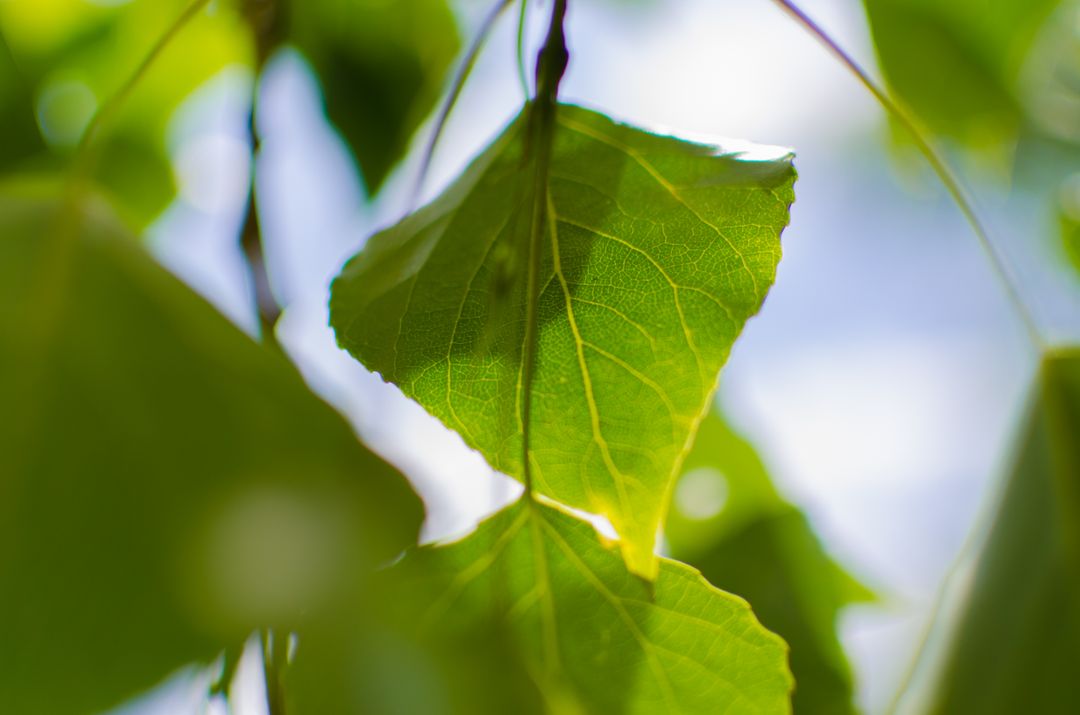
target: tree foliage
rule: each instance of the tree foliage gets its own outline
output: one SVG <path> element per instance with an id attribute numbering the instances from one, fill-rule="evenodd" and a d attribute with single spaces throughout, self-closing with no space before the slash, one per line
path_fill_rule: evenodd
<path id="1" fill-rule="evenodd" d="M 422 508 L 403 477 L 357 442 L 348 424 L 308 390 L 296 370 L 282 356 L 257 345 L 151 259 L 100 200 L 23 187 L 0 192 L 0 299 L 23 310 L 0 312 L 0 386 L 8 417 L 0 437 L 0 489 L 4 496 L 0 535 L 0 606 L 4 647 L 0 660 L 0 687 L 5 709 L 29 715 L 97 712 L 146 687 L 187 662 L 213 660 L 219 651 L 261 625 L 295 626 L 303 613 L 353 588 L 352 580 L 394 555 L 417 536 Z"/>
<path id="2" fill-rule="evenodd" d="M 796 181 L 791 154 L 765 160 L 649 132 L 559 100 L 567 60 L 567 0 L 554 0 L 524 109 L 436 199 L 370 238 L 334 281 L 328 307 L 339 345 L 457 432 L 497 470 L 523 482 L 524 494 L 454 542 L 416 545 L 424 508 L 406 478 L 359 441 L 347 422 L 310 390 L 275 339 L 271 320 L 256 342 L 154 261 L 138 237 L 175 197 L 167 129 L 187 96 L 228 67 L 259 75 L 273 54 L 289 46 L 303 54 L 320 86 L 327 117 L 342 135 L 372 197 L 399 165 L 448 84 L 443 122 L 461 85 L 446 81 L 461 47 L 456 8 L 444 0 L 137 0 L 0 2 L 0 504 L 0 712 L 76 715 L 114 708 L 183 667 L 207 668 L 226 654 L 220 692 L 227 694 L 242 642 L 261 631 L 271 715 L 341 713 L 844 713 L 856 711 L 851 670 L 835 631 L 839 610 L 872 595 L 829 557 L 803 514 L 779 493 L 757 453 L 713 410 L 718 376 L 745 323 L 760 311 L 775 278 Z M 1069 670 L 1080 644 L 1077 584 L 1080 363 L 1075 347 L 1049 349 L 1033 326 L 1042 362 L 1016 460 L 946 649 L 923 660 L 936 666 L 918 696 L 921 712 L 1065 712 L 1079 695 Z M 864 0 L 881 70 L 915 123 L 864 75 L 860 77 L 909 128 L 925 125 L 934 136 L 915 136 L 948 183 L 952 177 L 932 147 L 938 135 L 977 151 L 1012 143 L 1061 150 L 1037 172 L 1016 161 L 1018 183 L 1048 201 L 1075 171 L 1078 137 L 1044 100 L 1080 71 L 1047 29 L 1061 2 Z M 256 298 L 273 302 L 253 200 L 241 234 Z M 1035 55 L 1053 57 L 1054 79 L 1033 93 L 1023 82 Z M 1067 200 L 1051 205 L 1070 250 L 1075 250 L 1077 211 Z M 831 40 L 787 0 L 777 0 L 809 28 Z"/>
<path id="3" fill-rule="evenodd" d="M 779 232 L 787 224 L 794 177 L 789 158 L 753 163 L 716 149 L 649 135 L 577 107 L 559 106 L 549 186 L 533 187 L 520 117 L 436 202 L 372 239 L 334 284 L 330 315 L 342 345 L 457 431 L 499 471 L 522 478 L 523 392 L 533 392 L 530 452 L 539 492 L 569 506 L 610 518 L 632 571 L 655 578 L 654 544 L 672 482 L 715 387 L 718 371 L 745 320 L 760 308 L 780 257 Z M 544 250 L 540 260 L 536 342 L 537 371 L 531 385 L 524 382 L 526 352 L 528 242 L 534 191 L 546 193 Z"/>

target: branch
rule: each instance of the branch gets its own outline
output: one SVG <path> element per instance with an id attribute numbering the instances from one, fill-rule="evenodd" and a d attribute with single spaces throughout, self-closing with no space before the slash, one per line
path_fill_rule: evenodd
<path id="1" fill-rule="evenodd" d="M 256 55 L 256 75 L 248 121 L 249 143 L 251 160 L 250 185 L 244 223 L 240 237 L 240 243 L 252 286 L 252 298 L 258 315 L 261 338 L 265 344 L 277 346 L 275 327 L 282 313 L 282 307 L 274 295 L 265 256 L 265 244 L 257 206 L 257 162 L 261 147 L 257 124 L 257 95 L 260 77 L 270 56 L 281 40 L 283 23 L 283 5 L 275 0 L 245 0 L 243 8 L 245 17 L 254 34 Z"/>

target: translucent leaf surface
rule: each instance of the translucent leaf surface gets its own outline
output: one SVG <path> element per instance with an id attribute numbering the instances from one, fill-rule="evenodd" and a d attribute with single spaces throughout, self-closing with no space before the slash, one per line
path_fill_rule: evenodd
<path id="1" fill-rule="evenodd" d="M 935 669 L 937 686 L 929 704 L 917 711 L 935 713 L 1064 713 L 1073 711 L 1080 700 L 1080 681 L 1076 677 L 1076 664 L 1080 658 L 1080 421 L 1080 351 L 1073 349 L 1049 355 L 1043 361 L 1018 456 L 1001 498 L 1000 506 L 976 569 L 967 599 L 941 670 Z"/>
<path id="2" fill-rule="evenodd" d="M 289 10 L 290 40 L 308 57 L 320 81 L 329 119 L 338 128 L 354 153 L 369 192 L 375 194 L 390 171 L 404 154 L 415 131 L 434 105 L 445 77 L 460 45 L 454 16 L 446 0 L 395 0 L 391 2 L 373 2 L 369 0 L 291 0 Z"/>
<path id="3" fill-rule="evenodd" d="M 535 380 L 529 387 L 522 380 L 526 310 L 525 279 L 533 186 L 523 155 L 524 123 L 519 117 L 468 169 L 461 179 L 430 205 L 376 236 L 345 268 L 333 286 L 330 316 L 341 345 L 457 431 L 499 471 L 522 476 L 522 391 L 532 388 L 531 456 L 536 489 L 562 503 L 608 517 L 620 535 L 630 569 L 651 579 L 657 573 L 653 547 L 673 480 L 716 384 L 717 374 L 745 321 L 758 310 L 773 279 L 780 252 L 779 234 L 788 221 L 794 175 L 789 156 L 775 161 L 748 161 L 711 147 L 648 134 L 577 107 L 561 106 L 558 112 L 540 278 Z"/>
<path id="4" fill-rule="evenodd" d="M 697 568 L 712 583 L 748 600 L 764 625 L 788 641 L 795 688 L 792 703 L 795 713 L 854 713 L 851 672 L 836 633 L 837 612 L 850 602 L 867 600 L 872 596 L 827 555 L 813 532 L 805 516 L 778 494 L 753 446 L 737 435 L 715 411 L 704 420 L 677 485 L 665 532 L 672 556 Z"/>
<path id="5" fill-rule="evenodd" d="M 400 475 L 360 445 L 345 421 L 311 393 L 285 357 L 257 345 L 153 261 L 98 203 L 65 201 L 41 189 L 4 189 L 0 194 L 0 588 L 0 710 L 23 715 L 97 712 L 152 684 L 187 662 L 209 658 L 256 626 L 285 623 L 345 589 L 369 565 L 391 558 L 415 538 L 422 515 L 420 503 Z"/>
<path id="6" fill-rule="evenodd" d="M 489 694 L 484 689 L 505 687 L 505 682 L 481 683 L 464 709 L 444 700 L 424 712 L 514 712 L 541 708 L 558 713 L 788 713 L 791 681 L 783 642 L 760 625 L 745 602 L 710 586 L 695 569 L 662 558 L 655 583 L 645 582 L 628 571 L 615 546 L 605 543 L 588 523 L 526 497 L 485 522 L 470 536 L 452 545 L 424 547 L 410 554 L 387 574 L 396 621 L 411 624 L 414 647 L 460 653 L 475 659 L 477 648 L 505 654 L 503 665 L 486 673 L 490 682 L 528 672 L 535 684 L 518 681 L 518 704 L 507 709 L 476 704 Z M 431 660 L 433 672 L 408 681 L 414 688 L 431 690 L 444 660 Z M 318 653 L 306 653 L 303 639 L 297 654 L 297 668 L 303 670 L 305 657 L 318 657 Z M 338 704 L 337 712 L 356 711 Z"/>

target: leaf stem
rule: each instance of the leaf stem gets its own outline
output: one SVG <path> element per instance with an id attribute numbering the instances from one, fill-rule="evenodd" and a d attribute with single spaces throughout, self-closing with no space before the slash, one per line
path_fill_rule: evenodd
<path id="1" fill-rule="evenodd" d="M 257 187 L 257 164 L 261 148 L 261 142 L 257 122 L 257 112 L 259 81 L 266 64 L 278 42 L 280 33 L 282 5 L 276 0 L 245 0 L 244 13 L 255 39 L 256 61 L 256 70 L 248 121 L 248 130 L 251 166 L 250 173 L 250 184 L 244 222 L 240 237 L 240 244 L 251 282 L 253 302 L 258 315 L 261 341 L 270 346 L 277 347 L 275 327 L 282 313 L 282 307 L 274 295 L 265 256 L 265 243 L 258 212 Z"/>
<path id="2" fill-rule="evenodd" d="M 536 68 L 536 97 L 529 106 L 527 120 L 526 157 L 532 159 L 534 165 L 533 184 L 533 203 L 529 239 L 529 252 L 526 313 L 522 380 L 523 388 L 522 423 L 523 473 L 526 489 L 531 495 L 534 487 L 530 457 L 530 444 L 532 401 L 532 386 L 535 374 L 538 334 L 538 312 L 541 256 L 544 230 L 548 227 L 548 184 L 556 115 L 559 86 L 569 60 L 564 31 L 567 0 L 554 0 L 550 25 L 545 43 L 538 56 Z"/>
<path id="3" fill-rule="evenodd" d="M 525 42 L 527 22 L 528 0 L 521 0 L 520 11 L 518 22 L 516 41 L 516 52 L 519 77 L 525 101 L 530 100 L 530 88 L 525 57 Z"/>
<path id="4" fill-rule="evenodd" d="M 282 639 L 280 632 L 265 628 L 260 631 L 266 688 L 268 711 L 269 715 L 286 715 L 286 709 L 284 687 L 282 676 L 287 660 L 287 637 Z"/>
<path id="5" fill-rule="evenodd" d="M 211 697 L 221 697 L 227 700 L 241 660 L 246 642 L 242 640 L 231 644 L 225 648 L 222 661 L 222 667 L 218 677 L 211 685 L 209 692 Z"/>
<path id="6" fill-rule="evenodd" d="M 430 169 L 435 149 L 444 130 L 448 119 L 475 65 L 477 59 L 496 22 L 503 12 L 515 0 L 497 0 L 494 6 L 483 20 L 476 36 L 470 45 L 454 78 L 447 96 L 436 119 L 434 128 L 426 145 L 412 194 L 412 202 L 414 206 L 419 201 L 425 180 Z"/>
<path id="7" fill-rule="evenodd" d="M 177 34 L 208 4 L 210 0 L 192 0 L 181 13 L 158 39 L 138 66 L 125 82 L 96 112 L 83 134 L 76 151 L 72 175 L 74 184 L 81 182 L 92 170 L 97 158 L 93 142 L 102 129 L 112 118 Z"/>
<path id="8" fill-rule="evenodd" d="M 1022 297 L 1017 281 L 1010 271 L 1005 260 L 988 235 L 959 179 L 917 124 L 912 115 L 902 107 L 899 101 L 893 100 L 848 53 L 818 24 L 790 0 L 772 0 L 784 11 L 825 46 L 833 56 L 839 60 L 877 100 L 885 110 L 899 122 L 909 134 L 959 208 L 970 225 L 1023 324 L 1033 344 L 1042 352 L 1047 348 L 1033 314 Z"/>
<path id="9" fill-rule="evenodd" d="M 249 134 L 251 165 L 251 176 L 244 222 L 240 237 L 240 245 L 248 271 L 252 287 L 252 297 L 259 321 L 261 338 L 267 345 L 276 345 L 275 327 L 282 313 L 282 308 L 274 295 L 265 257 L 264 244 L 257 204 L 257 172 L 256 168 L 261 144 L 257 128 L 254 96 L 249 118 Z"/>

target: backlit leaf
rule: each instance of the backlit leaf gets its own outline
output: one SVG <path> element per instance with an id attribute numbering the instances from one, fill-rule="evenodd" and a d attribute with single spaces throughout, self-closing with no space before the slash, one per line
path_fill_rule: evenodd
<path id="1" fill-rule="evenodd" d="M 695 569 L 661 558 L 657 578 L 651 585 L 628 571 L 615 546 L 606 544 L 586 522 L 525 497 L 482 524 L 471 536 L 450 545 L 422 547 L 386 573 L 387 601 L 392 604 L 393 622 L 404 623 L 416 664 L 427 654 L 428 671 L 415 666 L 408 686 L 436 694 L 448 690 L 446 670 L 487 650 L 502 654 L 503 664 L 484 673 L 490 682 L 474 681 L 475 691 L 429 702 L 426 713 L 518 712 L 543 709 L 557 713 L 788 713 L 791 681 L 783 642 L 763 628 L 743 600 L 712 588 Z M 489 688 L 506 687 L 503 677 L 517 678 L 517 706 L 512 699 L 485 703 Z M 355 712 L 360 701 L 322 700 L 322 710 L 302 707 L 298 712 Z M 319 658 L 300 642 L 296 668 L 309 670 L 305 657 Z M 360 687 L 337 689 L 358 699 L 368 697 Z M 530 673 L 533 684 L 514 674 Z M 354 686 L 363 678 L 344 680 Z"/>
<path id="2" fill-rule="evenodd" d="M 657 573 L 653 548 L 672 482 L 715 387 L 718 372 L 745 321 L 758 310 L 772 282 L 780 253 L 779 234 L 788 221 L 794 175 L 789 156 L 775 161 L 748 161 L 719 149 L 648 134 L 578 107 L 560 106 L 553 151 L 548 216 L 540 274 L 535 378 L 532 389 L 531 455 L 537 490 L 563 504 L 608 517 L 622 538 L 623 553 L 632 571 L 652 579 Z M 331 319 L 341 345 L 457 431 L 499 471 L 522 476 L 522 373 L 526 310 L 525 279 L 532 186 L 523 153 L 523 121 L 519 118 L 432 204 L 375 237 L 345 268 L 332 288 Z"/>
<path id="3" fill-rule="evenodd" d="M 393 557 L 415 538 L 422 515 L 421 504 L 398 473 L 360 445 L 344 420 L 312 394 L 284 356 L 259 346 L 158 265 L 98 202 L 21 186 L 0 193 L 0 533 L 0 710 L 23 715 L 100 712 L 194 660 L 208 660 L 259 625 L 291 624 L 297 615 L 352 587 L 365 568 Z"/>
<path id="4" fill-rule="evenodd" d="M 795 713 L 855 713 L 850 669 L 836 633 L 837 612 L 850 602 L 867 600 L 872 596 L 826 554 L 804 515 L 777 493 L 752 446 L 736 434 L 715 411 L 704 420 L 677 486 L 665 533 L 672 556 L 697 568 L 712 583 L 748 600 L 764 625 L 787 640 L 795 686 L 792 703 Z"/>

